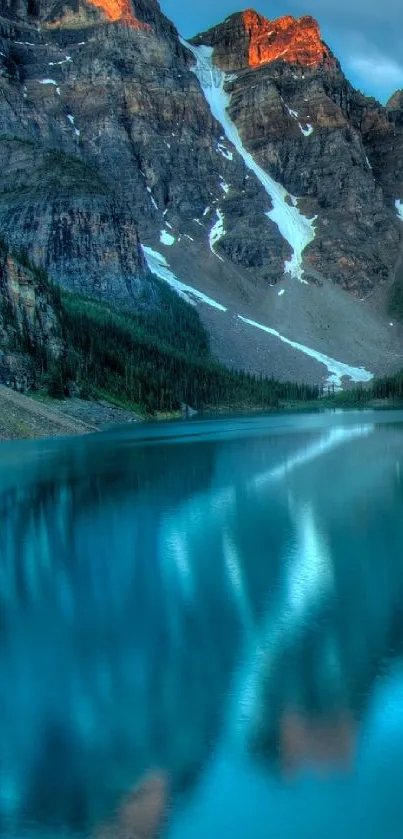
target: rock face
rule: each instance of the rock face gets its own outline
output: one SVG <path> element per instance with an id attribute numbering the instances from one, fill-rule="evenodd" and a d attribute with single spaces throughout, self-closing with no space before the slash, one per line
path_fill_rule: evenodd
<path id="1" fill-rule="evenodd" d="M 59 321 L 46 288 L 38 276 L 12 256 L 4 247 L 0 244 L 0 382 L 8 384 L 19 390 L 26 390 L 31 384 L 35 373 L 32 361 L 28 354 L 28 345 L 42 346 L 50 358 L 57 358 L 64 347 Z"/>
<path id="2" fill-rule="evenodd" d="M 25 249 L 32 260 L 66 288 L 132 305 L 156 295 L 139 242 L 162 252 L 183 282 L 194 285 L 235 311 L 241 310 L 259 320 L 265 294 L 284 277 L 284 266 L 292 256 L 292 246 L 279 230 L 271 197 L 237 150 L 210 109 L 194 71 L 195 59 L 155 0 L 0 0 L 0 231 L 13 250 Z M 310 17 L 269 20 L 250 10 L 236 14 L 191 42 L 212 47 L 215 66 L 228 74 L 224 87 L 230 117 L 248 154 L 288 195 L 307 219 L 315 217 L 315 237 L 304 250 L 304 279 L 316 285 L 335 284 L 360 299 L 380 291 L 385 296 L 398 262 L 401 244 L 401 225 L 394 202 L 403 195 L 401 100 L 397 94 L 386 108 L 354 91 L 322 37 L 317 22 Z M 228 360 L 245 354 L 236 347 Z"/>
<path id="3" fill-rule="evenodd" d="M 127 17 L 123 3 L 38 3 L 28 16 L 26 3 L 17 7 L 2 3 L 7 16 L 1 23 L 4 70 L 0 82 L 6 94 L 0 105 L 0 158 L 4 160 L 4 210 L 0 223 L 6 234 L 21 229 L 30 255 L 66 286 L 121 297 L 132 294 L 144 283 L 144 265 L 136 236 L 137 229 L 143 238 L 165 229 L 205 242 L 216 220 L 216 208 L 225 203 L 227 240 L 221 244 L 235 264 L 254 271 L 255 278 L 267 282 L 280 274 L 290 249 L 263 213 L 270 207 L 267 197 L 256 180 L 248 178 L 243 163 L 220 145 L 221 129 L 214 121 L 190 67 L 191 59 L 170 22 L 162 15 L 155 0 L 143 0 L 134 5 L 136 26 Z M 46 193 L 57 204 L 45 209 L 43 201 L 37 213 L 21 193 L 19 207 L 7 161 L 24 156 L 18 146 L 22 140 L 36 146 L 26 156 L 27 181 L 42 180 L 43 168 L 49 168 L 47 180 L 54 178 Z M 50 160 L 32 165 L 32 156 L 48 155 L 50 148 L 64 155 L 57 161 L 57 176 Z M 59 180 L 74 209 L 70 214 L 60 205 Z M 60 261 L 60 228 L 66 245 Z M 26 222 L 24 206 L 33 223 L 31 231 Z M 70 242 L 75 244 L 69 264 Z M 231 195 L 223 190 L 231 182 Z"/>

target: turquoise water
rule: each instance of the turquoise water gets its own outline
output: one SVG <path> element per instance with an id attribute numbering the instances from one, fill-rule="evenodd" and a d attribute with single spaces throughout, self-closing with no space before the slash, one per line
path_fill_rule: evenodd
<path id="1" fill-rule="evenodd" d="M 225 419 L 133 427 L 73 440 L 2 444 L 0 451 L 0 587 L 1 609 L 0 674 L 0 829 L 4 835 L 152 837 L 159 831 L 171 839 L 218 837 L 258 839 L 274 834 L 277 839 L 401 836 L 403 813 L 400 779 L 403 750 L 403 683 L 400 672 L 403 647 L 403 412 L 365 412 Z"/>

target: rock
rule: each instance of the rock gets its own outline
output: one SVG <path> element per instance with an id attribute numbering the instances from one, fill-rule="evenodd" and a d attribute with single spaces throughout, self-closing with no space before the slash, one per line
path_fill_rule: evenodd
<path id="1" fill-rule="evenodd" d="M 29 351 L 30 346 L 42 347 L 48 358 L 57 360 L 64 347 L 59 321 L 50 296 L 46 287 L 39 277 L 13 257 L 0 245 L 0 382 L 22 392 L 29 390 L 35 380 L 35 366 Z"/>

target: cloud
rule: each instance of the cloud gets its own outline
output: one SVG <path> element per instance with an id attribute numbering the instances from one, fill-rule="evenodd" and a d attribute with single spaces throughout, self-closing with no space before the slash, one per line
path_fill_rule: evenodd
<path id="1" fill-rule="evenodd" d="M 372 55 L 366 54 L 357 54 L 346 58 L 346 64 L 359 76 L 367 83 L 378 86 L 384 86 L 396 88 L 403 85 L 403 65 L 394 59 L 384 56 L 379 53 L 373 53 Z"/>
<path id="2" fill-rule="evenodd" d="M 367 35 L 362 32 L 348 31 L 343 32 L 343 46 L 342 65 L 347 75 L 358 87 L 383 99 L 387 99 L 397 88 L 403 87 L 403 62 L 400 49 L 396 55 L 391 48 L 385 49 L 384 44 L 380 46 L 373 41 L 371 31 Z"/>

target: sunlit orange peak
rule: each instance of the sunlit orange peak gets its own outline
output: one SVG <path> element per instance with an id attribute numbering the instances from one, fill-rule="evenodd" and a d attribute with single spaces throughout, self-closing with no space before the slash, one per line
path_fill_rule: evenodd
<path id="1" fill-rule="evenodd" d="M 265 63 L 280 60 L 296 63 L 306 66 L 317 67 L 324 63 L 328 66 L 334 66 L 336 62 L 326 45 L 322 41 L 319 25 L 315 19 L 307 16 L 297 19 L 291 16 L 284 16 L 272 22 L 250 9 L 242 13 L 244 27 L 249 37 L 248 61 L 250 66 L 255 67 Z"/>
<path id="2" fill-rule="evenodd" d="M 132 5 L 130 0 L 86 0 L 92 5 L 103 10 L 107 18 L 111 21 L 122 21 L 136 28 L 149 28 L 147 24 L 142 23 L 137 19 L 133 13 Z"/>

